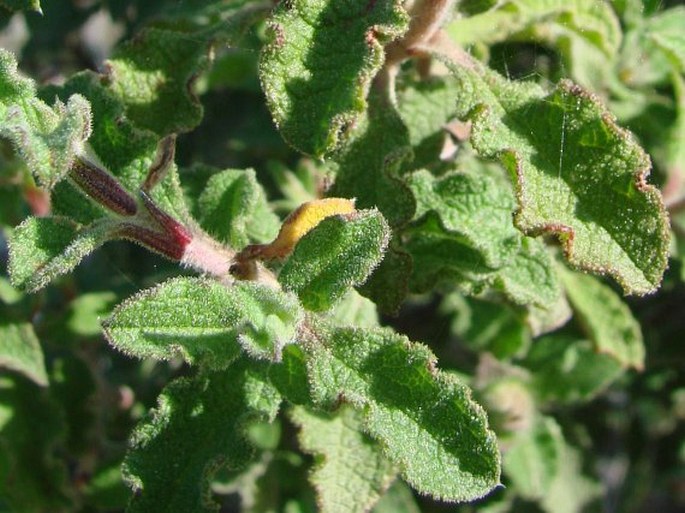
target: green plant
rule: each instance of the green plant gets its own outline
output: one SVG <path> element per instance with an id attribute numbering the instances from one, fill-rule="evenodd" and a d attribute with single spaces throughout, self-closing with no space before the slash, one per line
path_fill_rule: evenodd
<path id="1" fill-rule="evenodd" d="M 484 497 L 478 510 L 573 512 L 598 508 L 602 496 L 625 512 L 682 479 L 685 388 L 677 372 L 684 352 L 667 344 L 683 332 L 674 321 L 660 322 L 682 296 L 680 214 L 685 195 L 685 9 L 655 2 L 576 0 L 305 0 L 51 2 L 42 18 L 30 13 L 6 16 L 6 37 L 21 19 L 34 39 L 23 51 L 27 72 L 45 75 L 46 62 L 59 62 L 64 80 L 38 85 L 17 71 L 16 56 L 0 49 L 0 221 L 7 239 L 9 279 L 0 278 L 0 508 L 15 511 L 276 511 L 433 511 L 440 501 L 464 504 Z M 100 72 L 79 71 L 95 19 L 124 34 Z M 642 441 L 612 451 L 601 445 L 602 435 L 617 441 L 644 431 Z M 0 10 L 41 10 L 35 1 L 1 2 Z M 644 456 L 643 447 L 676 447 L 664 461 Z M 671 255 L 666 291 L 628 304 L 620 297 L 654 294 L 660 286 Z M 630 461 L 618 483 L 601 465 Z M 615 397 L 627 397 L 633 414 L 622 418 Z M 80 34 L 81 48 L 65 48 L 66 34 Z"/>

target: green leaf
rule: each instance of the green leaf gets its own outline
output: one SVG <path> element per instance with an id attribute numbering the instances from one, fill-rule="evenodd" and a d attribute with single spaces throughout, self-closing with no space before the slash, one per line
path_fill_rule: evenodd
<path id="1" fill-rule="evenodd" d="M 452 314 L 451 330 L 472 350 L 480 352 L 486 351 L 490 352 L 497 358 L 502 360 L 526 353 L 531 345 L 532 337 L 529 329 L 526 325 L 524 313 L 513 308 L 508 305 L 463 296 L 457 293 L 451 293 L 445 297 L 440 308 L 441 314 Z"/>
<path id="2" fill-rule="evenodd" d="M 196 77 L 208 68 L 210 43 L 206 40 L 181 31 L 157 28 L 148 28 L 120 47 L 109 62 L 109 73 L 113 91 L 126 107 L 126 114 L 137 126 L 150 130 L 162 136 L 170 134 L 189 131 L 200 123 L 203 115 L 202 107 L 192 88 Z"/>
<path id="3" fill-rule="evenodd" d="M 609 58 L 615 55 L 621 43 L 621 29 L 618 18 L 609 4 L 592 0 L 509 0 L 496 3 L 496 8 L 468 17 L 460 17 L 451 22 L 447 29 L 450 36 L 457 42 L 464 45 L 480 42 L 490 44 L 510 39 L 542 42 L 562 49 L 570 44 L 568 41 L 576 38 L 584 40 L 600 50 Z"/>
<path id="4" fill-rule="evenodd" d="M 117 296 L 114 292 L 108 291 L 81 294 L 69 304 L 69 313 L 66 321 L 67 327 L 71 333 L 81 337 L 88 337 L 99 336 L 101 332 L 100 318 L 110 313 L 112 308 L 117 301 Z"/>
<path id="5" fill-rule="evenodd" d="M 535 239 L 523 237 L 513 225 L 511 217 L 515 199 L 508 186 L 486 175 L 464 174 L 449 174 L 436 178 L 426 171 L 419 171 L 409 177 L 408 182 L 416 197 L 418 221 L 407 231 L 409 237 L 406 246 L 414 260 L 413 288 L 418 291 L 431 290 L 437 281 L 456 281 L 466 293 L 476 294 L 491 286 L 503 292 L 516 303 L 544 305 L 552 303 L 560 292 L 550 258 L 543 244 Z"/>
<path id="6" fill-rule="evenodd" d="M 225 369 L 239 354 L 242 349 L 255 358 L 279 360 L 284 346 L 294 341 L 303 314 L 295 298 L 266 286 L 248 282 L 239 282 L 229 286 L 205 278 L 176 278 L 133 296 L 117 307 L 110 318 L 104 324 L 104 333 L 110 343 L 123 352 L 139 357 L 166 360 L 179 356 L 191 364 L 204 364 L 213 369 Z"/>
<path id="7" fill-rule="evenodd" d="M 536 340 L 523 363 L 531 371 L 533 383 L 532 389 L 540 400 L 546 403 L 572 403 L 589 401 L 604 390 L 625 372 L 620 363 L 610 355 L 598 353 L 591 342 L 564 334 L 554 334 L 542 337 Z"/>
<path id="8" fill-rule="evenodd" d="M 369 96 L 369 106 L 366 114 L 358 122 L 358 128 L 349 144 L 335 155 L 335 182 L 330 191 L 330 195 L 355 199 L 357 208 L 378 208 L 393 228 L 403 227 L 412 217 L 416 207 L 414 199 L 409 188 L 398 176 L 400 168 L 411 156 L 411 151 L 408 132 L 395 108 L 378 94 L 373 92 Z M 408 279 L 411 273 L 411 259 L 396 241 L 391 243 L 384 259 L 360 291 L 376 303 L 381 311 L 395 314 L 408 291 Z"/>
<path id="9" fill-rule="evenodd" d="M 294 408 L 290 416 L 294 423 L 300 428 L 299 443 L 304 451 L 315 456 L 315 465 L 310 477 L 310 481 L 316 490 L 319 510 L 326 513 L 368 511 L 378 500 L 394 479 L 396 471 L 382 454 L 380 448 L 362 432 L 362 414 L 351 407 L 343 405 L 336 413 L 316 413 L 301 407 Z"/>
<path id="10" fill-rule="evenodd" d="M 211 477 L 222 467 L 236 470 L 242 468 L 251 458 L 252 450 L 244 436 L 244 428 L 251 414 L 243 395 L 246 365 L 242 360 L 223 371 L 188 379 L 178 379 L 167 386 L 158 399 L 158 405 L 133 432 L 123 467 L 124 478 L 135 492 L 128 509 L 130 513 L 150 511 L 200 513 L 218 510 L 218 505 L 212 500 L 209 485 Z"/>
<path id="11" fill-rule="evenodd" d="M 321 156 L 331 151 L 346 138 L 348 128 L 359 118 L 366 108 L 366 98 L 372 78 L 384 62 L 383 45 L 402 34 L 407 28 L 407 16 L 398 0 L 381 0 L 370 3 L 366 0 L 352 0 L 342 3 L 330 0 L 279 2 L 273 12 L 270 22 L 269 40 L 263 49 L 260 64 L 260 78 L 275 122 L 286 141 L 304 153 Z"/>
<path id="12" fill-rule="evenodd" d="M 9 242 L 9 272 L 13 285 L 31 292 L 36 291 L 44 287 L 55 278 L 74 269 L 83 258 L 113 237 L 114 224 L 106 219 L 83 228 L 66 217 L 48 217 L 40 218 L 30 217 L 12 232 Z"/>
<path id="13" fill-rule="evenodd" d="M 403 476 L 418 492 L 445 500 L 464 501 L 481 497 L 499 484 L 499 453 L 494 435 L 488 428 L 485 412 L 470 398 L 470 390 L 451 375 L 435 370 L 435 357 L 428 349 L 388 330 L 337 329 L 322 337 L 323 345 L 313 345 L 309 350 L 308 368 L 313 397 L 319 405 L 330 407 L 338 403 L 341 397 L 363 411 L 365 430 L 385 448 L 385 454 L 400 470 Z"/>
<path id="14" fill-rule="evenodd" d="M 570 264 L 585 270 L 611 275 L 620 283 L 626 293 L 645 294 L 659 286 L 666 265 L 670 234 L 667 218 L 658 189 L 645 183 L 650 166 L 648 157 L 628 132 L 620 128 L 598 99 L 572 83 L 563 80 L 549 95 L 533 84 L 514 84 L 493 73 L 479 72 L 450 66 L 461 85 L 457 101 L 461 115 L 472 120 L 471 143 L 482 156 L 499 159 L 514 178 L 519 208 L 515 216 L 516 227 L 529 234 L 552 233 L 559 237 Z"/>
<path id="15" fill-rule="evenodd" d="M 10 11 L 25 10 L 36 11 L 34 12 L 42 13 L 40 4 L 40 0 L 2 0 L 0 7 L 6 9 Z"/>
<path id="16" fill-rule="evenodd" d="M 421 513 L 418 506 L 411 490 L 403 481 L 397 480 L 381 498 L 373 509 L 373 513 Z"/>
<path id="17" fill-rule="evenodd" d="M 133 196 L 137 194 L 148 173 L 149 168 L 155 159 L 159 137 L 149 131 L 135 125 L 127 116 L 124 105 L 112 90 L 117 83 L 114 78 L 109 82 L 103 81 L 101 76 L 91 72 L 83 72 L 73 75 L 62 87 L 48 87 L 42 92 L 43 96 L 55 95 L 64 98 L 77 93 L 88 97 L 91 103 L 93 115 L 93 133 L 89 140 L 89 153 L 94 153 L 99 164 L 116 178 Z M 83 195 L 67 181 L 59 184 L 53 195 L 53 204 L 55 212 L 72 217 L 85 225 L 103 216 L 104 211 Z M 165 177 L 151 193 L 158 206 L 189 225 L 193 225 L 193 221 L 190 217 L 180 185 L 176 167 L 172 164 Z"/>
<path id="18" fill-rule="evenodd" d="M 348 326 L 365 327 L 370 328 L 379 326 L 379 321 L 376 306 L 372 301 L 362 296 L 352 288 L 344 296 L 335 306 L 330 312 L 330 316 L 334 324 L 341 327 Z"/>
<path id="19" fill-rule="evenodd" d="M 65 462 L 57 457 L 63 452 L 62 442 L 64 431 L 63 412 L 51 398 L 47 387 L 40 387 L 20 375 L 4 374 L 0 376 L 0 493 L 1 501 L 9 506 L 8 510 L 30 513 L 42 513 L 47 512 L 64 513 L 74 510 L 71 498 L 67 492 L 68 476 Z"/>
<path id="20" fill-rule="evenodd" d="M 75 157 L 83 151 L 83 146 L 91 132 L 91 114 L 89 102 L 79 95 L 72 95 L 65 104 L 56 102 L 54 107 L 50 107 L 36 97 L 36 90 L 34 82 L 18 74 L 15 58 L 10 52 L 0 48 L 0 137 L 8 139 L 42 186 L 50 189 L 66 175 Z"/>
<path id="21" fill-rule="evenodd" d="M 48 386 L 48 380 L 43 353 L 38 339 L 31 324 L 11 322 L 7 317 L 4 312 L 0 311 L 0 368 L 8 369 L 20 373 L 38 385 L 44 387 Z"/>
<path id="22" fill-rule="evenodd" d="M 349 287 L 363 283 L 381 260 L 389 238 L 390 230 L 383 216 L 377 210 L 355 211 L 347 216 L 332 216 L 325 219 L 301 239 L 279 275 L 279 280 L 285 289 L 297 293 L 304 307 L 313 311 L 327 310 L 343 296 Z"/>
<path id="23" fill-rule="evenodd" d="M 269 377 L 271 382 L 288 402 L 295 405 L 310 405 L 311 403 L 307 369 L 307 358 L 302 348 L 297 344 L 290 344 L 284 348 L 282 361 L 277 365 L 272 365 L 269 370 Z"/>
<path id="24" fill-rule="evenodd" d="M 257 242 L 267 242 L 275 238 L 280 228 L 280 222 L 277 216 L 270 211 L 261 185 L 257 182 L 254 170 L 227 170 L 217 173 L 210 177 L 204 190 L 198 199 L 198 219 L 204 229 L 214 236 L 229 243 L 235 250 L 240 250 L 253 239 Z"/>
<path id="25" fill-rule="evenodd" d="M 353 138 L 342 150 L 335 155 L 335 182 L 329 192 L 329 196 L 355 198 L 357 208 L 378 208 L 392 227 L 399 227 L 405 224 L 412 218 L 416 206 L 410 191 L 397 175 L 402 163 L 411 156 L 411 151 L 408 132 L 395 108 L 377 93 L 370 93 L 369 98 L 369 106 L 366 115 L 359 120 Z"/>
<path id="26" fill-rule="evenodd" d="M 685 25 L 685 7 L 680 6 L 665 10 L 650 18 L 646 24 L 646 31 L 648 35 L 652 40 L 669 58 L 673 64 L 681 73 L 685 73 L 685 35 L 683 28 Z"/>
<path id="27" fill-rule="evenodd" d="M 593 342 L 596 351 L 611 356 L 623 366 L 639 369 L 644 368 L 645 350 L 640 325 L 633 316 L 629 308 L 612 289 L 591 276 L 573 272 L 563 269 L 560 274 L 568 298 L 575 313 L 575 317 L 588 337 Z"/>
<path id="28" fill-rule="evenodd" d="M 506 475 L 510 478 L 517 493 L 524 498 L 531 500 L 542 499 L 548 493 L 553 482 L 558 476 L 561 468 L 565 463 L 562 459 L 564 448 L 564 441 L 559 425 L 551 418 L 539 417 L 530 430 L 518 434 L 514 440 L 510 441 L 509 446 L 503 457 L 503 469 Z"/>

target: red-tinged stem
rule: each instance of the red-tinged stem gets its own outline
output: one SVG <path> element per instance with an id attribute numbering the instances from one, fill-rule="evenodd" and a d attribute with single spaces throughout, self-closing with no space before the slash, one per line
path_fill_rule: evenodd
<path id="1" fill-rule="evenodd" d="M 172 238 L 163 233 L 153 231 L 137 224 L 124 222 L 119 225 L 115 233 L 116 236 L 125 239 L 142 244 L 143 246 L 168 258 L 175 261 L 181 261 L 185 252 L 186 244 L 181 243 L 178 239 Z"/>
<path id="2" fill-rule="evenodd" d="M 168 235 L 184 247 L 190 243 L 192 238 L 191 234 L 187 228 L 171 216 L 159 208 L 152 199 L 146 192 L 141 190 L 140 195 L 147 210 L 164 231 Z"/>
<path id="3" fill-rule="evenodd" d="M 97 165 L 84 158 L 77 158 L 69 171 L 69 176 L 81 190 L 97 202 L 117 214 L 124 216 L 134 216 L 137 212 L 137 205 L 135 199 L 121 186 L 117 180 L 106 171 L 102 169 Z"/>

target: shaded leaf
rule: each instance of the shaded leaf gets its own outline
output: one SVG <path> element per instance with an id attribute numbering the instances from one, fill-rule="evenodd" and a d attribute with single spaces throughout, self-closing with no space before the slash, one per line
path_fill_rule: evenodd
<path id="1" fill-rule="evenodd" d="M 225 170 L 211 176 L 198 199 L 198 221 L 208 232 L 219 239 L 227 242 L 235 249 L 240 250 L 253 239 L 257 242 L 267 242 L 276 236 L 280 225 L 279 218 L 269 210 L 264 191 L 256 179 L 254 170 Z"/>
<path id="2" fill-rule="evenodd" d="M 279 2 L 271 16 L 269 40 L 263 49 L 260 64 L 260 80 L 275 122 L 284 138 L 300 151 L 316 156 L 322 156 L 337 147 L 346 137 L 346 130 L 359 118 L 366 108 L 366 97 L 372 78 L 384 62 L 383 45 L 402 34 L 407 28 L 407 17 L 398 0 L 381 0 L 370 3 L 366 0 L 353 0 L 343 3 L 327 0 L 294 0 L 289 2 Z"/>
<path id="3" fill-rule="evenodd" d="M 31 324 L 11 322 L 4 313 L 0 311 L 0 369 L 7 369 L 20 373 L 37 385 L 45 387 L 49 385 L 42 348 Z"/>
<path id="4" fill-rule="evenodd" d="M 550 334 L 536 340 L 523 363 L 531 372 L 533 384 L 532 388 L 541 401 L 553 403 L 572 403 L 590 400 L 604 390 L 625 372 L 620 363 L 610 355 L 598 353 L 590 341 L 562 334 Z"/>
<path id="5" fill-rule="evenodd" d="M 381 449 L 362 432 L 362 414 L 348 406 L 343 406 L 333 414 L 312 412 L 302 407 L 293 408 L 290 416 L 294 423 L 300 427 L 299 442 L 303 450 L 313 455 L 315 459 L 315 465 L 310 477 L 310 481 L 317 491 L 317 502 L 321 512 L 357 512 L 368 511 L 394 479 L 396 471 L 381 453 Z"/>
<path id="6" fill-rule="evenodd" d="M 208 481 L 220 468 L 241 469 L 251 458 L 252 450 L 244 436 L 244 427 L 249 418 L 250 411 L 245 402 L 242 389 L 245 381 L 245 362 L 239 362 L 224 371 L 187 379 L 179 379 L 169 384 L 158 398 L 158 404 L 133 432 L 123 467 L 124 478 L 135 492 L 127 511 L 134 513 L 150 511 L 199 513 L 219 510 L 212 498 Z"/>
<path id="7" fill-rule="evenodd" d="M 575 313 L 576 318 L 588 337 L 593 343 L 597 352 L 609 355 L 618 361 L 622 366 L 642 369 L 644 365 L 645 351 L 640 325 L 633 316 L 629 308 L 612 289 L 591 276 L 563 270 L 560 274 L 570 303 Z"/>

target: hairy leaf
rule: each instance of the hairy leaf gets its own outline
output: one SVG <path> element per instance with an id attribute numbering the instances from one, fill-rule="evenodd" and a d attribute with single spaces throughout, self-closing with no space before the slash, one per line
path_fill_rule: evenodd
<path id="1" fill-rule="evenodd" d="M 473 121 L 471 140 L 475 149 L 485 157 L 498 158 L 510 172 L 514 180 L 519 207 L 515 216 L 516 226 L 528 234 L 553 233 L 559 238 L 572 265 L 589 271 L 612 275 L 627 293 L 642 294 L 652 291 L 659 285 L 666 265 L 670 235 L 668 222 L 658 190 L 646 182 L 650 166 L 649 159 L 630 134 L 616 125 L 615 121 L 596 97 L 567 81 L 563 81 L 548 95 L 532 84 L 514 84 L 495 74 L 450 66 L 461 86 L 457 101 L 461 115 Z"/>
<path id="2" fill-rule="evenodd" d="M 418 171 L 407 180 L 417 199 L 417 217 L 421 218 L 406 232 L 410 235 L 406 247 L 414 260 L 413 287 L 419 291 L 431 290 L 437 281 L 455 281 L 466 293 L 477 294 L 490 286 L 502 291 L 516 303 L 546 305 L 553 302 L 560 292 L 550 258 L 540 241 L 522 236 L 513 225 L 511 217 L 515 199 L 508 187 L 485 175 L 451 174 L 436 178 L 426 171 Z"/>
<path id="3" fill-rule="evenodd" d="M 72 95 L 65 104 L 56 102 L 54 107 L 50 107 L 36 97 L 36 90 L 34 82 L 18 74 L 15 58 L 10 52 L 0 48 L 0 137 L 8 139 L 42 186 L 50 189 L 65 176 L 76 156 L 82 153 L 84 143 L 91 134 L 91 114 L 89 102 L 79 95 Z"/>
<path id="4" fill-rule="evenodd" d="M 377 210 L 355 212 L 344 216 L 334 216 L 323 220 L 317 227 L 302 238 L 280 273 L 279 278 L 285 289 L 296 292 L 305 308 L 315 311 L 327 310 L 345 294 L 349 287 L 363 283 L 380 261 L 387 246 L 389 235 L 389 228 L 384 218 Z"/>
<path id="5" fill-rule="evenodd" d="M 176 278 L 134 296 L 118 306 L 104 325 L 105 336 L 119 350 L 142 358 L 149 357 L 166 360 L 179 356 L 191 364 L 203 364 L 215 369 L 225 368 L 244 350 L 253 357 L 279 360 L 284 346 L 293 341 L 301 318 L 301 311 L 295 298 L 262 285 L 248 282 L 241 282 L 228 286 L 212 280 L 200 278 Z"/>
<path id="6" fill-rule="evenodd" d="M 302 448 L 315 457 L 315 466 L 309 480 L 317 491 L 317 501 L 320 511 L 330 513 L 368 511 L 394 479 L 396 471 L 382 454 L 380 447 L 362 432 L 362 414 L 349 406 L 343 406 L 334 413 L 316 413 L 299 406 L 291 412 L 291 420 L 300 427 L 299 441 Z"/>
<path id="7" fill-rule="evenodd" d="M 270 110 L 284 138 L 300 151 L 316 156 L 322 156 L 337 147 L 346 137 L 346 131 L 361 115 L 366 107 L 366 97 L 372 78 L 384 62 L 383 45 L 402 34 L 407 26 L 407 17 L 398 0 L 353 0 L 342 3 L 331 0 L 294 0 L 279 3 L 272 13 L 269 40 L 263 50 L 260 65 L 260 76 Z"/>
<path id="8" fill-rule="evenodd" d="M 259 235 L 256 242 L 267 242 L 277 235 L 280 223 L 278 219 L 268 208 L 264 191 L 256 179 L 254 170 L 247 170 L 224 170 L 210 177 L 204 190 L 198 199 L 198 220 L 209 233 L 227 242 L 235 249 L 242 249 L 250 240 L 255 233 Z"/>
<path id="9" fill-rule="evenodd" d="M 595 278 L 587 275 L 564 270 L 560 274 L 568 297 L 577 319 L 587 336 L 594 343 L 596 351 L 614 357 L 623 367 L 633 367 L 637 369 L 642 369 L 644 365 L 645 351 L 640 325 L 633 316 L 629 308 L 612 289 Z"/>
<path id="10" fill-rule="evenodd" d="M 243 395 L 245 379 L 245 362 L 238 362 L 226 370 L 189 379 L 178 379 L 167 386 L 158 399 L 158 405 L 134 430 L 123 468 L 124 478 L 135 491 L 127 512 L 153 511 L 199 513 L 218 511 L 218 505 L 212 500 L 209 485 L 210 479 L 221 468 L 240 469 L 250 460 L 252 451 L 244 435 L 244 427 L 250 412 Z"/>
<path id="11" fill-rule="evenodd" d="M 364 412 L 365 430 L 384 447 L 386 456 L 398 466 L 404 478 L 419 492 L 446 500 L 463 501 L 483 496 L 499 483 L 499 454 L 493 433 L 489 430 L 484 412 L 470 397 L 469 389 L 450 375 L 435 370 L 435 357 L 428 349 L 388 330 L 336 329 L 329 335 L 321 346 L 315 345 L 310 349 L 309 374 L 314 399 L 323 406 L 336 404 L 342 398 Z"/>
<path id="12" fill-rule="evenodd" d="M 83 258 L 113 237 L 114 224 L 106 220 L 101 221 L 84 228 L 65 217 L 46 217 L 42 218 L 30 217 L 12 232 L 9 242 L 10 261 L 9 272 L 13 285 L 33 292 L 44 287 L 55 278 L 74 269 Z"/>

